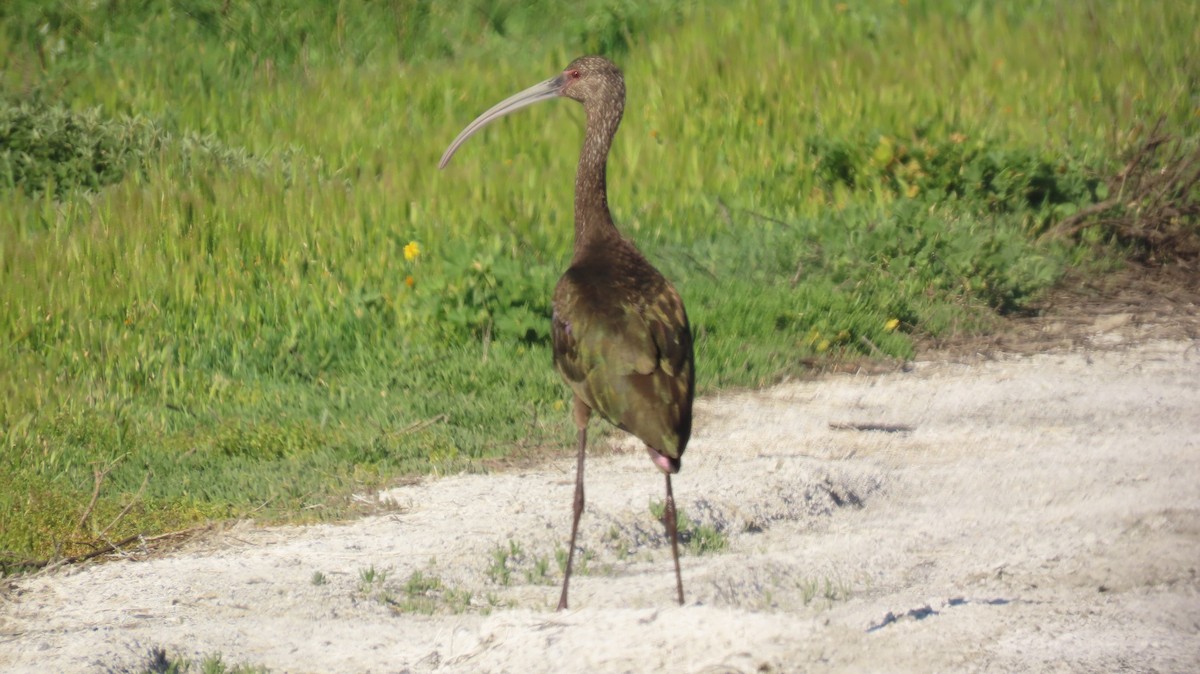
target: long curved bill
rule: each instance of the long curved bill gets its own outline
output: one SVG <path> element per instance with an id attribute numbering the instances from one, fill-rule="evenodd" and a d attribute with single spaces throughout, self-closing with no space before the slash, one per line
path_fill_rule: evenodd
<path id="1" fill-rule="evenodd" d="M 545 100 L 559 96 L 563 85 L 563 76 L 559 75 L 537 84 L 500 102 L 479 116 L 460 133 L 445 151 L 438 165 L 440 170 L 446 166 L 456 151 L 464 142 L 478 131 L 497 119 L 523 108 Z"/>

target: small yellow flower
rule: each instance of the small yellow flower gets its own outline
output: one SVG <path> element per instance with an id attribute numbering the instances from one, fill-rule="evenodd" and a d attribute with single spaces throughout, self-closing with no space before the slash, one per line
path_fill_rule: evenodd
<path id="1" fill-rule="evenodd" d="M 418 243 L 414 241 L 410 241 L 403 249 L 403 254 L 406 261 L 412 261 L 418 257 L 421 251 Z"/>
<path id="2" fill-rule="evenodd" d="M 553 406 L 554 410 L 559 411 L 563 410 L 565 407 L 565 403 L 561 400 L 554 400 Z"/>
<path id="3" fill-rule="evenodd" d="M 885 331 L 890 332 L 894 331 L 898 327 L 900 323 L 899 319 L 894 318 L 887 320 L 884 327 Z"/>

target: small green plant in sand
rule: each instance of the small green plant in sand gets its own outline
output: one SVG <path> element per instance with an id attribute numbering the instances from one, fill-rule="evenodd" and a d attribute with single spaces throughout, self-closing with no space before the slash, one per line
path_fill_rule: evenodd
<path id="1" fill-rule="evenodd" d="M 269 670 L 265 667 L 252 666 L 243 664 L 229 665 L 220 654 L 206 655 L 198 661 L 172 656 L 164 648 L 154 647 L 149 650 L 143 663 L 134 668 L 113 669 L 107 670 L 122 674 L 269 674 Z"/>
<path id="2" fill-rule="evenodd" d="M 684 549 L 698 555 L 720 552 L 728 546 L 728 539 L 726 535 L 711 524 L 693 522 L 686 512 L 681 508 L 677 507 L 676 512 L 677 529 L 680 542 Z M 649 511 L 655 519 L 662 522 L 665 514 L 665 503 L 660 500 L 650 502 Z"/>

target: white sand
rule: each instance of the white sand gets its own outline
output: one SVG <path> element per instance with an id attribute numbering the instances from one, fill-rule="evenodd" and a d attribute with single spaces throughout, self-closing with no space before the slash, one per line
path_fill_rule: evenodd
<path id="1" fill-rule="evenodd" d="M 697 406 L 697 429 L 674 487 L 681 508 L 695 520 L 722 529 L 729 543 L 723 552 L 682 557 L 687 605 L 675 606 L 669 551 L 647 505 L 662 497 L 662 480 L 642 450 L 618 437 L 628 451 L 589 459 L 581 546 L 590 552 L 587 574 L 574 577 L 571 611 L 554 613 L 560 577 L 552 558 L 569 533 L 573 462 L 566 448 L 561 460 L 524 473 L 441 478 L 388 492 L 401 507 L 391 514 L 334 526 L 267 528 L 242 525 L 168 556 L 83 566 L 20 579 L 0 596 L 0 670 L 7 672 L 103 671 L 141 666 L 151 646 L 185 658 L 219 652 L 226 662 L 265 666 L 274 672 L 801 671 L 1200 671 L 1200 347 L 1191 341 L 1154 341 L 1115 350 L 1063 352 L 972 363 L 917 363 L 910 372 L 879 376 L 842 376 L 705 399 Z M 472 596 L 470 609 L 453 614 L 444 597 L 435 615 L 401 614 L 378 597 L 381 589 L 403 600 L 405 582 L 416 569 Z M 488 575 L 495 549 L 512 541 L 522 549 L 507 587 Z M 896 433 L 831 430 L 829 422 L 906 423 L 913 431 Z M 525 574 L 539 557 L 551 560 L 549 582 L 529 584 Z M 370 567 L 389 573 L 368 595 L 360 590 L 360 572 Z M 311 581 L 318 570 L 329 579 L 320 586 Z"/>

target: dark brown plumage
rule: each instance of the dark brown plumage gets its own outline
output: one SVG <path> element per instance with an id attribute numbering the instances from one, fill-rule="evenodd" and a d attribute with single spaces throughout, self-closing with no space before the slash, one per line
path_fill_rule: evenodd
<path id="1" fill-rule="evenodd" d="M 555 366 L 574 394 L 573 412 L 578 431 L 577 473 L 571 538 L 559 609 L 567 608 L 569 581 L 578 526 L 584 503 L 583 472 L 588 421 L 593 411 L 645 442 L 655 465 L 666 475 L 665 524 L 671 540 L 679 604 L 683 603 L 675 507 L 670 476 L 677 471 L 691 432 L 694 374 L 692 336 L 683 303 L 675 289 L 615 227 L 607 203 L 606 160 L 623 113 L 625 93 L 622 72 L 607 59 L 592 56 L 576 59 L 560 74 L 499 103 L 470 124 L 448 148 L 439 165 L 444 167 L 458 147 L 471 135 L 495 119 L 533 103 L 562 95 L 582 102 L 586 112 L 586 131 L 576 176 L 575 197 L 575 247 L 570 266 L 559 281 L 554 292 L 552 330 Z"/>

